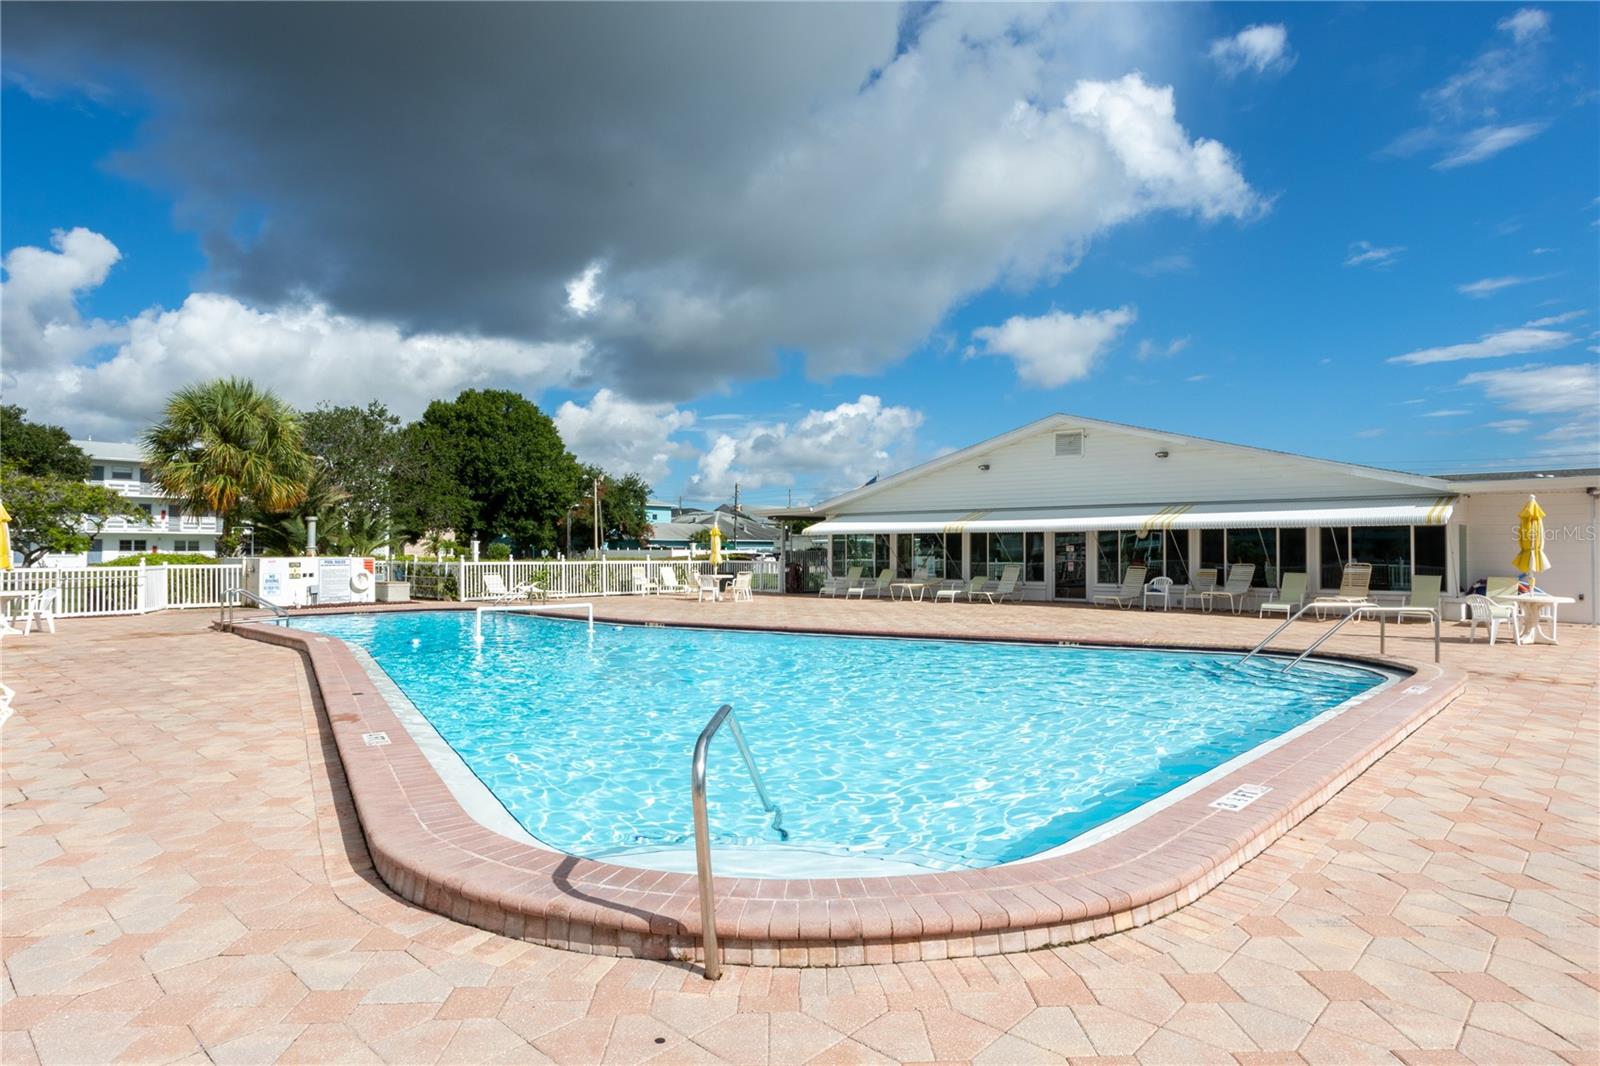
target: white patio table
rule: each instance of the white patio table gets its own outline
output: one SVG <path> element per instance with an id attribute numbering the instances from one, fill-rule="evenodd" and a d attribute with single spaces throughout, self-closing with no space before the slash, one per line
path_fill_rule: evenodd
<path id="1" fill-rule="evenodd" d="M 1573 597 L 1555 596 L 1544 593 L 1530 592 L 1501 597 L 1517 606 L 1515 631 L 1517 644 L 1541 642 L 1557 645 L 1557 630 L 1559 605 L 1576 603 Z M 1547 633 L 1543 624 L 1548 617 L 1549 628 Z"/>

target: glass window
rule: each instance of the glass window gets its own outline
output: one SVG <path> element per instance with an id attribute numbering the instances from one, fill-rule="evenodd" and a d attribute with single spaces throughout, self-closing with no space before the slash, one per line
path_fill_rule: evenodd
<path id="1" fill-rule="evenodd" d="M 1020 532 L 982 533 L 972 534 L 973 576 L 985 576 L 995 579 L 1000 578 L 1007 566 L 1021 566 L 1023 561 L 1024 535 Z"/>
<path id="2" fill-rule="evenodd" d="M 105 479 L 105 467 L 101 465 L 96 465 L 91 467 L 91 480 L 100 481 Z"/>
<path id="3" fill-rule="evenodd" d="M 1446 546 L 1447 526 L 1423 526 L 1413 528 L 1414 562 L 1414 575 L 1437 575 L 1442 579 L 1446 571 Z"/>
<path id="4" fill-rule="evenodd" d="M 1277 588 L 1277 530 L 1269 528 L 1227 529 L 1227 553 L 1229 569 L 1238 564 L 1254 564 L 1255 568 L 1250 586 L 1257 588 Z M 1219 582 L 1226 579 L 1219 573 Z"/>
<path id="5" fill-rule="evenodd" d="M 129 540 L 119 540 L 119 551 L 126 552 L 145 552 L 147 543 L 144 539 L 137 539 Z"/>
<path id="6" fill-rule="evenodd" d="M 1176 584 L 1189 584 L 1188 552 L 1188 533 L 1184 531 L 1169 531 L 1166 535 L 1165 575 Z"/>
<path id="7" fill-rule="evenodd" d="M 1321 552 L 1319 585 L 1324 589 L 1331 590 L 1337 589 L 1341 583 L 1344 566 L 1349 559 L 1349 527 L 1323 527 L 1320 531 L 1320 548 Z"/>
<path id="8" fill-rule="evenodd" d="M 1096 538 L 1097 562 L 1097 581 L 1106 584 L 1119 584 L 1122 576 L 1118 553 L 1119 533 L 1115 531 L 1099 531 Z"/>
<path id="9" fill-rule="evenodd" d="M 113 469 L 111 476 L 113 480 L 134 480 L 134 475 L 132 469 Z"/>
<path id="10" fill-rule="evenodd" d="M 1120 582 L 1129 566 L 1145 566 L 1147 570 L 1146 581 L 1163 574 L 1163 534 L 1158 531 L 1150 531 L 1142 535 L 1135 531 L 1123 531 L 1121 535 L 1121 569 L 1116 580 Z"/>
<path id="11" fill-rule="evenodd" d="M 906 559 L 902 558 L 902 576 L 912 576 L 915 571 L 923 571 L 932 579 L 960 578 L 961 572 L 961 539 L 959 535 L 949 535 L 937 533 L 922 533 L 906 536 L 912 541 L 909 550 L 910 570 L 904 569 Z M 907 549 L 902 548 L 902 553 L 907 553 Z"/>
<path id="12" fill-rule="evenodd" d="M 1199 567 L 1213 569 L 1220 583 L 1226 563 L 1225 547 L 1226 543 L 1226 531 L 1219 529 L 1201 530 L 1200 545 L 1200 560 Z"/>
<path id="13" fill-rule="evenodd" d="M 1410 589 L 1411 558 L 1411 528 L 1406 526 L 1351 527 L 1351 556 L 1355 561 L 1372 563 L 1372 577 L 1371 588 L 1375 591 L 1406 591 Z"/>
<path id="14" fill-rule="evenodd" d="M 1024 569 L 1024 580 L 1028 582 L 1037 582 L 1042 583 L 1045 579 L 1045 534 L 1031 532 L 1026 534 L 1025 543 L 1025 551 L 1026 561 Z"/>
<path id="15" fill-rule="evenodd" d="M 1306 573 L 1308 533 L 1307 529 L 1280 529 L 1278 533 L 1279 537 L 1279 586 L 1281 586 L 1283 575 L 1289 573 Z"/>

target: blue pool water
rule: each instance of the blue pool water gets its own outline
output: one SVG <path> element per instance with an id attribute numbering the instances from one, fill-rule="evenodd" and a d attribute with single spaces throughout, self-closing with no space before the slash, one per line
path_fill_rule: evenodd
<path id="1" fill-rule="evenodd" d="M 594 858 L 693 843 L 688 764 L 696 736 L 721 703 L 732 703 L 773 798 L 781 805 L 788 847 L 957 867 L 987 866 L 1041 853 L 1101 825 L 1385 681 L 1376 671 L 1323 663 L 1282 673 L 1281 662 L 1256 661 L 1239 670 L 1233 655 L 609 626 L 525 615 L 485 614 L 479 640 L 472 611 L 314 617 L 294 625 L 342 638 L 367 650 L 478 777 L 531 834 L 557 849 Z M 710 821 L 717 845 L 778 842 L 727 730 L 714 743 L 707 772 Z"/>

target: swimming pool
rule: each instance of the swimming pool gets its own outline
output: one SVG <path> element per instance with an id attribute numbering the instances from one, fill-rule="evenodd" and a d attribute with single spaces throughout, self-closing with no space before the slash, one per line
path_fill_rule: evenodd
<path id="1" fill-rule="evenodd" d="M 732 703 L 772 796 L 782 808 L 785 840 L 757 800 L 730 738 L 718 738 L 707 773 L 710 818 L 715 844 L 885 859 L 933 869 L 984 867 L 1046 854 L 1323 714 L 1358 701 L 1388 679 L 1376 670 L 1319 661 L 1286 673 L 1272 660 L 1236 667 L 1237 655 L 1182 652 L 609 626 L 517 614 L 462 612 L 416 612 L 298 618 L 296 626 L 343 639 L 368 653 L 513 817 L 538 841 L 572 854 L 627 864 L 629 855 L 692 845 L 688 761 L 696 736 L 718 705 Z"/>

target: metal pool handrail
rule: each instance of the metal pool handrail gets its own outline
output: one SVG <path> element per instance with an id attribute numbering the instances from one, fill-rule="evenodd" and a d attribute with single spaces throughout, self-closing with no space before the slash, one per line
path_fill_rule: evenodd
<path id="1" fill-rule="evenodd" d="M 247 599 L 256 605 L 272 612 L 275 623 L 280 623 L 287 627 L 290 623 L 290 614 L 283 608 L 246 589 L 234 588 L 223 591 L 221 607 L 219 609 L 219 622 L 232 625 L 240 598 Z"/>
<path id="2" fill-rule="evenodd" d="M 704 977 L 716 981 L 721 975 L 721 961 L 715 926 L 715 903 L 712 874 L 706 792 L 706 763 L 710 743 L 725 722 L 729 726 L 765 811 L 773 813 L 773 828 L 783 835 L 781 809 L 770 798 L 730 704 L 724 704 L 712 717 L 697 739 L 692 757 L 691 784 L 704 959 Z"/>
<path id="3" fill-rule="evenodd" d="M 1408 606 L 1385 606 L 1373 603 L 1350 604 L 1352 609 L 1294 659 L 1284 667 L 1285 671 L 1297 665 L 1338 632 L 1344 625 L 1364 615 L 1378 618 L 1380 630 L 1380 655 L 1386 651 L 1386 619 L 1389 614 L 1394 614 L 1398 620 L 1408 614 L 1426 614 L 1433 621 L 1434 660 L 1437 664 L 1441 658 L 1441 622 L 1439 609 Z M 1307 611 L 1320 605 L 1313 603 L 1304 604 L 1235 664 L 1241 666 L 1263 650 L 1270 642 Z M 1323 603 L 1325 609 L 1331 605 Z"/>

